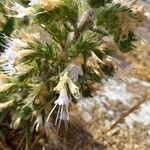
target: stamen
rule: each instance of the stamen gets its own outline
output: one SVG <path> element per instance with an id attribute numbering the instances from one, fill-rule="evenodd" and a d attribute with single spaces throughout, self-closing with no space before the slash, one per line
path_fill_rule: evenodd
<path id="1" fill-rule="evenodd" d="M 47 123 L 49 120 L 51 115 L 55 108 L 56 108 L 57 104 L 55 104 L 55 105 L 49 114 L 46 121 Z"/>
<path id="2" fill-rule="evenodd" d="M 57 124 L 57 122 L 60 114 L 61 106 L 59 106 L 56 118 L 55 123 L 55 127 Z"/>
<path id="3" fill-rule="evenodd" d="M 66 109 L 67 120 L 69 120 L 69 113 L 68 106 L 65 107 Z"/>

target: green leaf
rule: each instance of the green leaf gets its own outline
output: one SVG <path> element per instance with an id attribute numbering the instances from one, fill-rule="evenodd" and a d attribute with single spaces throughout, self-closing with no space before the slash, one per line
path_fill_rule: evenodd
<path id="1" fill-rule="evenodd" d="M 103 53 L 98 49 L 93 49 L 92 51 L 95 53 L 98 58 L 102 60 L 105 54 Z"/>
<path id="2" fill-rule="evenodd" d="M 54 22 L 52 22 L 46 27 L 48 32 L 54 41 L 58 42 L 59 43 L 64 43 L 66 40 L 68 36 L 68 31 L 65 27 L 65 26 L 61 24 L 63 23 Z"/>
<path id="3" fill-rule="evenodd" d="M 111 66 L 106 65 L 102 65 L 101 68 L 104 73 L 108 76 L 113 76 L 114 72 L 115 74 L 115 70 L 112 64 Z"/>
<path id="4" fill-rule="evenodd" d="M 2 122 L 6 114 L 5 112 L 0 112 L 0 124 Z"/>
<path id="5" fill-rule="evenodd" d="M 121 52 L 122 51 L 124 53 L 129 52 L 133 50 L 134 50 L 135 46 L 134 46 L 133 42 L 137 41 L 137 40 L 133 32 L 129 31 L 128 36 L 127 37 L 123 37 L 120 41 L 118 40 L 120 39 L 120 35 L 116 35 L 114 38 L 116 39 L 114 39 L 118 46 Z M 117 42 L 119 41 L 119 43 Z"/>
<path id="6" fill-rule="evenodd" d="M 87 0 L 87 2 L 91 7 L 95 8 L 99 8 L 101 6 L 105 6 L 105 0 Z"/>
<path id="7" fill-rule="evenodd" d="M 67 19 L 67 13 L 65 7 L 66 6 L 61 6 L 59 7 L 58 7 L 53 10 L 46 12 L 43 11 L 45 10 L 39 9 L 37 11 L 37 16 L 36 14 L 34 18 L 33 18 L 35 23 L 40 24 L 40 25 L 43 24 L 47 25 L 51 23 L 52 22 L 57 21 L 55 22 L 62 21 L 66 21 Z M 38 15 L 38 12 L 42 12 L 44 13 L 39 13 Z"/>
<path id="8" fill-rule="evenodd" d="M 32 114 L 32 112 L 31 108 L 27 107 L 26 107 L 22 108 L 22 110 L 20 111 L 20 115 L 23 120 L 26 120 L 30 118 Z"/>
<path id="9" fill-rule="evenodd" d="M 31 62 L 35 60 L 43 60 L 41 59 L 48 60 L 54 60 L 52 61 L 56 60 L 55 61 L 59 58 L 60 58 L 60 49 L 55 43 L 51 43 L 51 45 L 49 44 L 43 44 L 38 41 L 35 41 L 38 43 L 35 45 L 30 45 L 28 48 L 33 50 L 34 52 L 27 56 L 23 58 L 23 61 L 27 63 Z M 39 64 L 37 65 L 41 65 L 41 61 L 37 62 Z"/>
<path id="10" fill-rule="evenodd" d="M 77 54 L 82 53 L 84 57 L 85 61 L 89 55 L 90 57 L 90 52 L 95 49 L 99 46 L 99 43 L 97 38 L 95 34 L 90 32 L 88 32 L 82 36 L 79 41 L 78 40 L 75 46 L 75 50 Z"/>
<path id="11" fill-rule="evenodd" d="M 78 8 L 77 1 L 75 0 L 65 0 L 65 6 L 67 7 L 65 7 L 67 15 L 68 20 L 72 23 L 73 26 L 76 26 L 77 25 L 78 17 L 79 13 L 78 15 L 79 9 Z"/>
<path id="12" fill-rule="evenodd" d="M 27 123 L 26 121 L 25 128 L 25 133 L 26 141 L 25 150 L 30 150 L 30 142 L 32 137 L 31 130 L 32 126 L 30 121 L 28 121 Z"/>
<path id="13" fill-rule="evenodd" d="M 133 42 L 137 40 L 136 39 L 134 33 L 131 31 L 130 30 L 128 36 L 124 37 L 124 35 L 122 35 L 122 29 L 120 27 L 117 14 L 120 13 L 127 12 L 128 16 L 132 18 L 135 18 L 136 16 L 137 15 L 133 13 L 131 9 L 125 6 L 122 6 L 119 4 L 116 5 L 110 5 L 106 6 L 106 8 L 101 9 L 99 13 L 98 12 L 97 20 L 96 22 L 97 26 L 104 26 L 106 30 L 108 30 L 110 34 L 112 34 L 114 36 L 114 40 L 119 48 L 121 52 L 128 52 L 134 49 L 134 47 Z"/>
<path id="14" fill-rule="evenodd" d="M 1 45 L 6 45 L 7 43 L 5 36 L 3 39 L 4 34 L 5 35 L 10 37 L 10 36 L 14 29 L 15 24 L 15 20 L 12 16 L 12 18 L 8 19 L 6 24 L 5 25 L 3 29 L 0 33 L 0 51 L 3 52 L 5 48 L 4 46 Z"/>

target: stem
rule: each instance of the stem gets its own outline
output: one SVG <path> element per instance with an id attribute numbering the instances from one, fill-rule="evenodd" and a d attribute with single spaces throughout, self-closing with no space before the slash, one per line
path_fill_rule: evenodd
<path id="1" fill-rule="evenodd" d="M 26 141 L 25 150 L 29 150 L 30 148 L 29 147 L 30 145 L 31 135 L 32 137 L 31 132 L 30 126 L 31 128 L 30 122 L 27 122 L 25 129 L 25 133 Z"/>
<path id="2" fill-rule="evenodd" d="M 115 128 L 118 124 L 123 122 L 127 116 L 128 116 L 135 111 L 147 100 L 145 95 L 144 98 L 144 99 L 140 101 L 138 101 L 135 105 L 125 112 L 123 112 L 120 116 L 112 125 L 108 131 L 109 131 Z"/>
<path id="3" fill-rule="evenodd" d="M 79 23 L 77 28 L 75 29 L 73 41 L 77 41 L 83 33 L 92 23 L 92 19 L 94 14 L 94 10 L 93 9 L 89 9 L 85 14 L 86 15 L 82 18 L 81 19 Z"/>
<path id="4" fill-rule="evenodd" d="M 60 43 L 60 45 L 62 52 L 63 58 L 62 56 L 63 59 L 67 58 L 67 50 L 65 45 L 63 44 L 65 43 Z"/>

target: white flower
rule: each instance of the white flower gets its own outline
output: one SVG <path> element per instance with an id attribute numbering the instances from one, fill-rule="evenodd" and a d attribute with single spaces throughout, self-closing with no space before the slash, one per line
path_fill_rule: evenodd
<path id="1" fill-rule="evenodd" d="M 60 92 L 66 85 L 68 78 L 68 73 L 67 72 L 62 76 L 61 76 L 58 84 L 54 89 L 54 91 Z"/>
<path id="2" fill-rule="evenodd" d="M 29 6 L 38 5 L 40 4 L 41 0 L 30 0 L 30 3 L 28 4 Z"/>
<path id="3" fill-rule="evenodd" d="M 1 84 L 0 87 L 0 92 L 4 92 L 11 88 L 14 84 L 15 83 L 8 83 L 4 84 Z"/>
<path id="4" fill-rule="evenodd" d="M 33 128 L 35 127 L 35 130 L 38 132 L 40 126 L 42 126 L 43 120 L 42 119 L 42 115 L 38 115 L 35 122 L 34 121 Z"/>
<path id="5" fill-rule="evenodd" d="M 38 32 L 34 33 L 28 33 L 23 30 L 16 30 L 16 34 L 18 38 L 22 40 L 24 43 L 29 43 L 36 44 L 35 39 L 40 40 L 39 33 Z M 36 26 L 36 31 L 39 31 L 37 28 Z M 35 28 L 34 25 L 33 28 Z"/>
<path id="6" fill-rule="evenodd" d="M 11 100 L 3 103 L 0 103 L 0 111 L 1 111 L 13 105 L 14 101 L 15 100 Z"/>
<path id="7" fill-rule="evenodd" d="M 58 84 L 54 89 L 54 91 L 60 92 L 63 88 L 66 88 L 66 84 L 68 84 L 71 94 L 77 99 L 81 98 L 80 97 L 80 94 L 79 89 L 74 83 L 68 75 L 67 71 L 62 77 L 61 76 Z"/>
<path id="8" fill-rule="evenodd" d="M 15 128 L 16 130 L 19 126 L 21 121 L 21 117 L 20 116 L 13 119 L 15 121 L 13 122 L 12 122 L 10 126 L 12 127 L 10 128 Z"/>
<path id="9" fill-rule="evenodd" d="M 82 77 L 83 74 L 82 65 L 70 64 L 65 70 L 65 72 L 69 72 L 70 73 L 73 80 L 76 81 L 78 80 L 80 74 Z"/>
<path id="10" fill-rule="evenodd" d="M 7 63 L 4 67 L 5 73 L 9 75 L 14 75 L 12 74 L 16 73 L 16 69 L 15 69 L 13 64 L 11 63 Z"/>
<path id="11" fill-rule="evenodd" d="M 28 46 L 28 44 L 20 40 L 20 39 L 13 38 L 9 40 L 8 39 L 8 43 L 6 47 L 5 52 L 4 52 L 8 61 L 13 63 L 16 58 L 17 58 L 17 54 L 16 51 L 21 50 L 19 49 L 24 48 Z"/>
<path id="12" fill-rule="evenodd" d="M 9 40 L 8 39 L 8 44 L 6 46 L 4 54 L 5 55 L 8 62 L 12 62 L 16 59 L 17 55 L 16 57 L 16 52 L 14 51 L 16 46 L 15 41 L 14 43 L 13 39 Z"/>
<path id="13" fill-rule="evenodd" d="M 4 83 L 6 83 L 10 81 L 11 79 L 11 77 L 4 74 L 0 74 L 0 85 Z"/>
<path id="14" fill-rule="evenodd" d="M 19 4 L 15 2 L 13 6 L 12 5 L 11 10 L 18 12 L 16 13 L 18 14 L 13 16 L 15 17 L 20 18 L 22 18 L 31 14 L 32 10 L 30 7 L 26 8 Z"/>
<path id="15" fill-rule="evenodd" d="M 67 92 L 66 88 L 63 88 L 60 92 L 60 94 L 57 100 L 55 101 L 55 105 L 60 105 L 58 106 L 63 105 L 68 106 L 70 102 L 70 100 L 67 94 Z"/>
<path id="16" fill-rule="evenodd" d="M 79 99 L 81 95 L 79 91 L 79 87 L 74 84 L 71 80 L 69 80 L 67 81 L 71 94 L 77 99 Z"/>
<path id="17" fill-rule="evenodd" d="M 27 56 L 28 56 L 33 53 L 34 53 L 34 51 L 29 49 L 25 49 L 25 50 L 18 51 L 17 55 L 18 57 L 18 59 L 22 59 Z"/>
<path id="18" fill-rule="evenodd" d="M 56 126 L 58 122 L 59 123 L 58 127 L 59 128 L 61 124 L 61 121 L 64 121 L 66 130 L 67 128 L 67 121 L 69 118 L 68 108 L 71 101 L 69 97 L 68 98 L 67 89 L 67 84 L 68 84 L 71 94 L 77 99 L 78 99 L 82 96 L 81 95 L 79 91 L 79 88 L 73 83 L 71 79 L 68 75 L 68 72 L 65 72 L 63 76 L 61 76 L 57 86 L 54 88 L 54 92 L 55 91 L 59 92 L 59 96 L 57 100 L 53 103 L 55 104 L 53 108 L 49 114 L 47 119 L 46 122 L 48 122 L 51 115 L 57 106 L 58 106 L 58 110 L 55 122 L 55 124 Z M 58 121 L 59 118 L 59 122 Z"/>
<path id="19" fill-rule="evenodd" d="M 99 63 L 102 64 L 103 64 L 103 61 L 98 58 L 96 54 L 95 54 L 92 50 L 91 55 L 87 60 L 86 65 L 91 67 L 94 68 L 99 68 Z"/>
<path id="20" fill-rule="evenodd" d="M 12 38 L 8 40 L 8 44 L 5 46 L 5 50 L 3 54 L 1 55 L 0 60 L 6 59 L 4 60 L 8 61 L 6 63 L 1 65 L 4 69 L 7 74 L 11 75 L 15 73 L 16 71 L 13 64 L 14 64 L 14 63 L 18 56 L 17 55 L 17 51 L 21 50 L 23 48 L 27 47 L 28 45 L 27 43 L 20 40 L 21 39 L 14 38 Z"/>
<path id="21" fill-rule="evenodd" d="M 83 71 L 82 66 L 84 63 L 84 58 L 82 53 L 81 53 L 79 54 L 78 55 L 72 62 L 64 71 L 70 73 L 71 77 L 74 81 L 77 81 L 79 77 L 80 74 L 82 76 L 83 75 Z"/>
<path id="22" fill-rule="evenodd" d="M 13 63 L 17 56 L 16 57 L 16 52 L 12 50 L 11 46 L 12 46 L 11 44 L 10 47 L 9 46 L 6 50 L 5 48 L 5 54 L 8 62 L 12 62 Z"/>
<path id="23" fill-rule="evenodd" d="M 54 103 L 55 104 L 53 108 L 49 114 L 46 121 L 47 123 L 49 120 L 51 115 L 57 106 L 58 106 L 58 110 L 55 122 L 55 125 L 57 125 L 58 121 L 59 118 L 59 127 L 62 120 L 65 122 L 65 126 L 68 119 L 69 121 L 69 117 L 68 108 L 71 101 L 67 94 L 67 90 L 66 87 L 64 88 L 60 91 L 60 94 L 58 98 Z"/>
<path id="24" fill-rule="evenodd" d="M 10 41 L 10 47 L 13 48 L 11 49 L 16 51 L 21 49 L 19 48 L 26 48 L 28 45 L 28 43 L 24 42 L 24 41 L 17 38 L 12 38 Z"/>
<path id="25" fill-rule="evenodd" d="M 21 63 L 16 65 L 15 64 L 16 73 L 20 75 L 23 75 L 30 72 L 33 67 L 26 64 Z"/>

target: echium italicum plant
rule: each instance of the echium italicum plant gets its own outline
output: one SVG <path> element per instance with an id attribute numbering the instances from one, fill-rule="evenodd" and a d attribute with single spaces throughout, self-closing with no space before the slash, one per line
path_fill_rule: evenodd
<path id="1" fill-rule="evenodd" d="M 3 4 L 4 6 L 11 14 L 7 14 L 8 17 L 18 18 L 20 19 L 27 18 L 29 21 L 28 27 L 19 28 L 15 30 L 11 37 L 7 37 L 4 33 L 2 38 L 6 40 L 6 44 L 1 44 L 5 49 L 0 58 L 0 111 L 5 114 L 9 113 L 12 117 L 11 122 L 11 127 L 16 128 L 22 126 L 31 131 L 35 130 L 37 131 L 41 128 L 45 128 L 54 125 L 59 129 L 63 124 L 67 130 L 67 122 L 69 119 L 69 111 L 70 105 L 77 102 L 85 97 L 92 97 L 100 84 L 102 79 L 107 81 L 111 78 L 126 81 L 131 70 L 131 66 L 126 60 L 125 54 L 134 50 L 135 48 L 135 43 L 138 38 L 135 33 L 137 33 L 137 28 L 142 25 L 146 18 L 144 15 L 142 8 L 136 8 L 134 4 L 135 0 L 123 5 L 119 1 L 103 0 L 29 0 L 29 4 L 24 6 L 16 2 L 14 3 Z"/>

